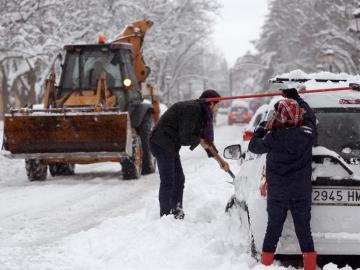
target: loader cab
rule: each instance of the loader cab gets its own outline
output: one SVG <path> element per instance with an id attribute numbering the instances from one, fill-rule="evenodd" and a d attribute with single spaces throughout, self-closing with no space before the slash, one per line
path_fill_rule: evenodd
<path id="1" fill-rule="evenodd" d="M 123 112 L 126 108 L 126 94 L 127 90 L 138 90 L 130 92 L 140 92 L 139 85 L 133 71 L 132 47 L 128 44 L 95 44 L 93 45 L 68 45 L 64 47 L 66 54 L 57 94 L 55 99 L 60 99 L 65 97 L 75 91 L 79 92 L 83 94 L 90 93 L 94 95 L 97 87 L 97 83 L 104 71 L 106 75 L 106 83 L 108 88 L 117 96 L 118 104 Z"/>

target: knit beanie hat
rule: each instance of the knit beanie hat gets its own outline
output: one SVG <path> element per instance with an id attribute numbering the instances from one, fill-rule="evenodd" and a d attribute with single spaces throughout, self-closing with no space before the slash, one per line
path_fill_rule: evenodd
<path id="1" fill-rule="evenodd" d="M 300 107 L 297 101 L 293 99 L 284 99 L 275 104 L 275 111 L 273 117 L 268 123 L 267 128 L 271 129 L 273 128 L 292 127 L 296 127 L 301 125 L 303 119 L 304 109 Z"/>
<path id="2" fill-rule="evenodd" d="M 203 92 L 200 96 L 199 99 L 212 98 L 214 98 L 221 97 L 219 93 L 216 91 L 212 89 L 208 89 L 204 91 Z M 218 102 L 217 100 L 216 102 Z"/>

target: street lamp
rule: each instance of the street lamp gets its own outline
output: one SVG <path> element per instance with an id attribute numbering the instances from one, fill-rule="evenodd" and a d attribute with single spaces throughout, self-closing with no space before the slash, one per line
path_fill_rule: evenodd
<path id="1" fill-rule="evenodd" d="M 333 50 L 332 49 L 328 49 L 324 52 L 326 57 L 326 58 L 329 65 L 329 71 L 332 72 L 333 72 L 333 66 L 335 58 L 335 54 Z"/>

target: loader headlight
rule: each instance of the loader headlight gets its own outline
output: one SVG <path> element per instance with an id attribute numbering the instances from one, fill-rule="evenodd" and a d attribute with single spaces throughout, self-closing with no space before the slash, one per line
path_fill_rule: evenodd
<path id="1" fill-rule="evenodd" d="M 132 82 L 131 79 L 127 78 L 123 80 L 123 84 L 126 88 L 127 87 L 131 86 Z"/>

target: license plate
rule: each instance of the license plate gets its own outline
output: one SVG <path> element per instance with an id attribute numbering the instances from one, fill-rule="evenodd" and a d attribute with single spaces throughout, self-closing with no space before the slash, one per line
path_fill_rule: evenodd
<path id="1" fill-rule="evenodd" d="M 356 206 L 360 206 L 360 187 L 313 187 L 312 196 L 312 205 L 341 205 Z"/>

